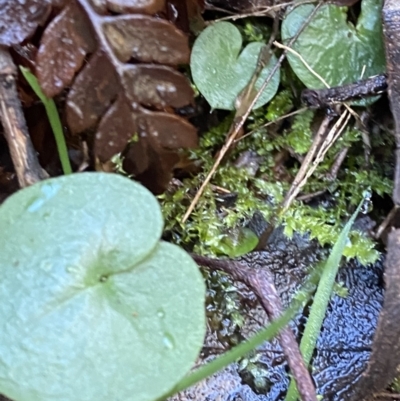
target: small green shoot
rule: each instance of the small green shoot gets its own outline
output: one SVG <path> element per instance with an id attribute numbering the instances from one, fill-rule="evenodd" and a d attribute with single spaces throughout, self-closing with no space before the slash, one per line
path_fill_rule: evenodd
<path id="1" fill-rule="evenodd" d="M 310 362 L 321 328 L 326 312 L 327 308 L 334 286 L 336 277 L 340 264 L 341 259 L 344 251 L 350 230 L 365 200 L 365 193 L 364 197 L 351 217 L 344 227 L 339 236 L 323 269 L 319 283 L 310 312 L 309 316 L 300 345 L 300 350 L 303 356 L 306 366 L 308 366 Z M 285 400 L 286 401 L 296 401 L 299 397 L 295 382 L 292 379 Z"/>
<path id="2" fill-rule="evenodd" d="M 65 175 L 72 173 L 71 165 L 69 160 L 67 148 L 63 132 L 62 126 L 55 103 L 52 99 L 47 98 L 42 91 L 35 75 L 28 69 L 24 67 L 20 66 L 20 70 L 32 89 L 42 102 L 44 106 L 55 138 L 58 151 L 63 171 Z"/>
<path id="3" fill-rule="evenodd" d="M 188 375 L 183 379 L 169 392 L 162 397 L 162 401 L 174 394 L 184 390 L 190 387 L 221 370 L 225 368 L 247 354 L 266 341 L 270 340 L 279 333 L 279 331 L 289 323 L 299 311 L 300 307 L 306 303 L 310 298 L 314 286 L 312 284 L 315 277 L 311 276 L 303 287 L 297 292 L 290 305 L 280 317 L 269 324 L 263 329 L 246 341 L 234 347 L 229 351 L 216 358 L 211 362 L 204 365 Z"/>

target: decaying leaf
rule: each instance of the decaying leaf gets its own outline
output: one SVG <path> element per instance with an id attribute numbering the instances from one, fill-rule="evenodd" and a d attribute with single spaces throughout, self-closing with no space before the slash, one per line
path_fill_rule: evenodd
<path id="1" fill-rule="evenodd" d="M 117 13 L 135 13 L 154 14 L 158 12 L 163 11 L 165 7 L 165 0 L 143 0 L 139 1 L 135 0 L 91 0 L 91 5 L 103 13 L 106 13 L 108 10 Z"/>
<path id="2" fill-rule="evenodd" d="M 81 67 L 84 61 L 86 54 L 94 51 L 96 45 L 94 36 L 90 29 L 89 21 L 74 2 L 71 2 L 48 26 L 43 36 L 37 57 L 37 64 L 36 73 L 45 94 L 49 97 L 53 97 L 61 91 L 64 87 L 70 83 L 76 73 Z"/>
<path id="3" fill-rule="evenodd" d="M 15 45 L 20 43 L 34 33 L 38 26 L 44 22 L 48 16 L 50 11 L 50 0 L 32 0 L 20 1 L 0 0 L 0 45 L 9 46 Z"/>
<path id="4" fill-rule="evenodd" d="M 116 154 L 122 153 L 130 167 L 130 174 L 145 174 L 147 170 L 169 169 L 161 175 L 153 176 L 151 185 L 162 190 L 170 179 L 171 171 L 179 160 L 178 152 L 180 148 L 197 146 L 197 136 L 195 128 L 182 117 L 175 114 L 174 110 L 184 108 L 193 104 L 193 91 L 187 79 L 176 67 L 189 62 L 190 54 L 187 36 L 170 22 L 160 17 L 168 14 L 165 0 L 74 0 L 58 4 L 52 11 L 55 16 L 44 30 L 37 53 L 35 71 L 44 93 L 49 97 L 53 97 L 68 89 L 66 100 L 66 119 L 72 134 L 80 134 L 87 131 L 94 132 L 94 154 L 101 163 L 106 163 Z M 0 7 L 4 2 L 6 11 L 0 11 L 0 26 L 12 25 L 11 33 L 0 31 L 0 44 L 17 44 L 33 33 L 37 26 L 50 16 L 52 1 L 42 2 L 31 0 L 24 3 L 0 0 Z M 22 14 L 24 27 L 19 22 Z M 136 141 L 128 146 L 134 137 Z"/>
<path id="5" fill-rule="evenodd" d="M 153 62 L 171 65 L 177 65 L 189 62 L 189 50 L 186 36 L 167 21 L 156 19 L 148 16 L 140 15 L 129 15 L 124 16 L 104 18 L 103 27 L 104 33 L 112 49 L 121 62 L 126 62 L 131 58 L 145 62 Z"/>

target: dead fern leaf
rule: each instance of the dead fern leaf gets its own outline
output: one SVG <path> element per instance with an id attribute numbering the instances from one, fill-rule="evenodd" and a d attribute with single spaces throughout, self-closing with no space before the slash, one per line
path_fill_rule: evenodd
<path id="1" fill-rule="evenodd" d="M 33 35 L 36 30 L 38 25 L 44 23 L 48 16 L 50 11 L 50 0 L 27 0 L 23 2 L 21 1 L 0 0 L 0 44 L 7 47 L 18 44 Z"/>
<path id="2" fill-rule="evenodd" d="M 69 88 L 66 100 L 66 121 L 72 134 L 80 134 L 84 132 L 94 132 L 94 155 L 102 163 L 107 163 L 114 154 L 124 153 L 131 174 L 146 176 L 146 170 L 158 173 L 151 177 L 151 183 L 143 182 L 159 192 L 166 186 L 171 176 L 171 171 L 179 160 L 178 149 L 197 146 L 197 134 L 195 128 L 184 119 L 176 114 L 174 110 L 193 105 L 193 92 L 188 80 L 175 67 L 189 62 L 190 52 L 187 36 L 168 21 L 159 16 L 168 14 L 165 0 L 73 0 L 65 3 L 56 15 L 44 30 L 36 59 L 36 75 L 45 94 L 52 98 Z M 20 26 L 11 37 L 0 33 L 0 43 L 15 44 L 33 34 L 35 28 L 47 18 L 50 12 L 50 2 L 27 1 L 25 6 L 13 1 L 0 0 L 4 3 L 16 26 L 20 15 L 30 15 L 30 29 Z M 34 3 L 42 16 L 34 18 L 26 10 Z M 168 170 L 160 174 L 161 169 Z"/>

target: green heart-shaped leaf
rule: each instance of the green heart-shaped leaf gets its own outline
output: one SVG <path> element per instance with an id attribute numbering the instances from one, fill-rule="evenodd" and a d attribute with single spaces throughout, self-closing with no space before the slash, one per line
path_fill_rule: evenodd
<path id="1" fill-rule="evenodd" d="M 384 72 L 385 68 L 385 61 L 383 44 L 381 15 L 382 7 L 382 0 L 363 0 L 361 13 L 356 27 L 347 21 L 347 8 L 333 5 L 325 5 L 320 8 L 309 24 L 300 35 L 293 47 L 302 56 L 312 69 L 327 81 L 330 87 L 355 82 L 360 79 L 369 77 Z M 296 7 L 285 18 L 282 25 L 282 38 L 286 42 L 294 36 L 306 20 L 315 7 L 309 4 Z M 325 87 L 321 80 L 311 73 L 297 55 L 288 52 L 288 60 L 295 73 L 308 88 L 316 89 Z"/>
<path id="2" fill-rule="evenodd" d="M 242 46 L 242 38 L 240 32 L 233 24 L 226 22 L 217 22 L 206 28 L 195 41 L 192 51 L 190 63 L 193 79 L 198 89 L 214 109 L 233 110 L 236 98 L 249 82 L 256 68 L 259 53 L 264 44 L 259 42 L 249 43 L 244 50 L 240 53 Z M 279 71 L 277 71 L 256 104 L 255 108 L 262 106 L 274 96 L 278 87 L 280 78 Z M 270 62 L 263 70 L 255 86 L 258 90 L 276 63 L 276 57 L 272 55 Z"/>
<path id="3" fill-rule="evenodd" d="M 0 206 L 0 392 L 17 401 L 152 401 L 170 390 L 191 368 L 202 345 L 205 328 L 203 279 L 195 263 L 186 253 L 176 246 L 159 241 L 163 223 L 159 206 L 153 195 L 140 185 L 120 176 L 102 173 L 83 173 L 48 180 L 19 191 Z"/>

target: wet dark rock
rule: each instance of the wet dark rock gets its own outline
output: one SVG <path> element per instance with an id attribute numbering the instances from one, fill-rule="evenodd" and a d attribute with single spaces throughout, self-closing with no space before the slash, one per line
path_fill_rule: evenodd
<path id="1" fill-rule="evenodd" d="M 380 260 L 372 266 L 362 266 L 356 261 L 347 262 L 340 270 L 336 281 L 349 290 L 345 297 L 336 294 L 332 296 L 319 338 L 312 362 L 312 375 L 317 388 L 317 394 L 322 395 L 324 400 L 335 401 L 344 401 L 366 367 L 371 351 L 372 341 L 383 299 L 382 265 L 384 261 Z M 274 401 L 283 400 L 289 383 L 287 364 L 278 340 L 274 340 L 258 348 L 252 355 L 208 379 L 199 385 L 177 396 L 176 400 L 239 401 Z M 311 268 L 327 253 L 307 238 L 296 235 L 291 241 L 285 238 L 278 230 L 271 238 L 266 250 L 252 253 L 241 258 L 241 261 L 258 268 L 268 268 L 274 275 L 277 290 L 285 307 L 295 292 L 307 278 Z M 246 339 L 268 322 L 268 318 L 253 294 L 242 283 L 236 283 L 238 288 L 238 299 L 245 321 L 238 334 L 242 339 Z M 297 317 L 291 326 L 299 339 L 307 319 L 308 305 Z"/>
<path id="2" fill-rule="evenodd" d="M 348 295 L 344 297 L 333 295 L 323 325 L 312 364 L 312 373 L 317 389 L 318 394 L 323 395 L 325 400 L 339 401 L 346 400 L 346 395 L 350 387 L 354 385 L 366 367 L 371 350 L 371 346 L 383 298 L 382 281 L 382 264 L 378 263 L 373 266 L 364 267 L 354 261 L 341 268 L 337 281 L 342 283 L 348 290 Z M 276 339 L 271 342 L 265 344 L 256 352 L 260 355 L 257 364 L 267 375 L 269 384 L 266 400 L 271 401 L 283 399 L 289 381 L 287 375 L 287 364 L 280 346 Z M 276 285 L 286 305 L 290 297 L 284 288 L 287 284 L 291 285 L 293 280 L 299 278 L 302 282 L 301 272 L 286 275 L 283 268 L 274 271 Z M 307 307 L 305 313 L 298 316 L 293 328 L 298 337 L 306 321 Z"/>
<path id="3" fill-rule="evenodd" d="M 208 378 L 196 385 L 180 393 L 169 399 L 169 401 L 186 401 L 190 400 L 201 401 L 261 401 L 267 398 L 260 398 L 249 386 L 242 383 L 242 379 L 238 374 L 238 368 L 237 364 L 233 364 L 222 371 Z M 206 360 L 205 363 L 210 360 Z"/>

